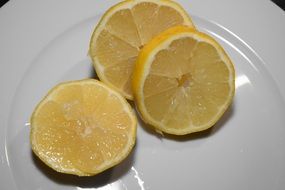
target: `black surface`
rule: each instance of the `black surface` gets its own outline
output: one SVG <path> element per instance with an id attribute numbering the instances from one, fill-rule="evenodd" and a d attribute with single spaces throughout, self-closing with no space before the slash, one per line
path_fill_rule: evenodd
<path id="1" fill-rule="evenodd" d="M 0 1 L 0 7 L 1 7 L 9 0 L 3 0 L 5 1 Z"/>
<path id="2" fill-rule="evenodd" d="M 284 10 L 285 10 L 285 0 L 272 0 L 272 1 Z"/>
<path id="3" fill-rule="evenodd" d="M 284 10 L 285 10 L 285 0 L 271 0 L 281 8 Z M 0 7 L 1 7 L 9 0 L 3 0 L 5 1 L 2 0 L 0 3 Z"/>

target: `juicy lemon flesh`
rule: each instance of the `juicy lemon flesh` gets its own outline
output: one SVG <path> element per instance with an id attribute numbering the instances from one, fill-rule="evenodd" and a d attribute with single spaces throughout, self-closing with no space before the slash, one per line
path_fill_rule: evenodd
<path id="1" fill-rule="evenodd" d="M 93 61 L 101 64 L 95 64 L 95 69 L 101 80 L 114 87 L 128 99 L 132 99 L 131 79 L 135 61 L 136 62 L 140 49 L 155 36 L 161 32 L 171 27 L 185 24 L 193 27 L 190 18 L 185 16 L 187 14 L 182 10 L 177 10 L 170 6 L 179 6 L 170 1 L 165 1 L 173 4 L 169 5 L 157 4 L 164 1 L 146 1 L 147 2 L 140 2 L 117 11 L 112 15 L 108 19 L 104 27 L 100 32 L 96 40 L 91 40 L 90 47 L 90 54 L 92 58 L 97 57 Z M 134 1 L 126 1 L 121 3 L 123 7 L 125 3 L 133 4 Z M 100 23 L 95 31 L 99 29 Z"/>
<path id="2" fill-rule="evenodd" d="M 82 176 L 94 175 L 112 166 L 127 155 L 134 143 L 135 133 L 133 120 L 130 116 L 130 110 L 126 109 L 127 106 L 122 104 L 117 95 L 112 94 L 104 87 L 91 84 L 81 85 L 68 85 L 61 89 L 56 90 L 56 93 L 50 94 L 51 98 L 46 99 L 45 102 L 40 105 L 32 118 L 32 143 L 34 151 L 42 160 L 54 169 L 60 172 L 74 174 Z"/>
<path id="3" fill-rule="evenodd" d="M 175 40 L 166 48 L 161 48 L 155 55 L 149 68 L 148 74 L 144 74 L 140 71 L 137 72 L 143 77 L 146 75 L 143 85 L 142 91 L 143 95 L 141 96 L 143 100 L 139 99 L 138 107 L 145 107 L 141 111 L 143 116 L 147 114 L 144 120 L 158 128 L 158 130 L 173 134 L 187 134 L 193 132 L 204 130 L 210 127 L 220 118 L 231 102 L 234 92 L 234 70 L 232 64 L 222 50 L 214 46 L 218 46 L 216 42 L 208 43 L 207 40 L 196 39 L 192 37 L 182 37 Z M 224 56 L 221 56 L 221 52 L 223 52 Z"/>

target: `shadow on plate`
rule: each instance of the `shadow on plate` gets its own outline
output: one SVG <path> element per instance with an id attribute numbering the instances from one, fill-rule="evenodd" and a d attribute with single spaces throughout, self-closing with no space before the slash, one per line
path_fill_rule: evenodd
<path id="1" fill-rule="evenodd" d="M 92 69 L 90 69 L 90 72 L 89 77 L 93 79 L 100 80 L 94 68 L 93 69 L 93 64 L 91 61 L 90 63 L 92 67 Z"/>
<path id="2" fill-rule="evenodd" d="M 215 134 L 222 129 L 233 116 L 235 111 L 235 102 L 233 102 L 233 104 L 228 108 L 224 114 L 216 124 L 212 127 L 206 130 L 199 132 L 193 133 L 186 135 L 179 136 L 162 133 L 161 134 L 155 131 L 154 127 L 151 126 L 147 124 L 143 121 L 139 115 L 138 111 L 137 113 L 138 121 L 140 125 L 143 129 L 145 131 L 149 134 L 154 135 L 158 138 L 161 139 L 165 138 L 171 140 L 177 141 L 180 142 L 192 140 L 201 139 L 206 138 Z"/>
<path id="3" fill-rule="evenodd" d="M 75 186 L 83 188 L 96 188 L 103 187 L 116 181 L 121 178 L 129 172 L 134 163 L 134 159 L 136 152 L 136 146 L 135 146 L 132 151 L 126 159 L 116 166 L 94 176 L 84 177 L 80 177 L 73 175 L 65 174 L 57 172 L 52 169 L 45 164 L 31 151 L 33 161 L 37 168 L 50 180 L 58 184 Z"/>

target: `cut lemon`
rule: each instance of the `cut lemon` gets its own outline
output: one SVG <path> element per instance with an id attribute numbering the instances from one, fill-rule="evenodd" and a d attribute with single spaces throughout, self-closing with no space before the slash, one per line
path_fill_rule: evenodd
<path id="1" fill-rule="evenodd" d="M 95 80 L 91 80 L 74 81 L 60 84 L 51 90 L 45 98 L 39 103 L 34 112 L 31 119 L 31 131 L 30 138 L 33 151 L 41 160 L 56 171 L 81 176 L 89 176 L 97 174 L 119 163 L 129 154 L 135 143 L 136 133 L 136 125 L 137 121 L 132 109 L 128 103 L 121 95 L 100 82 Z"/>
<path id="2" fill-rule="evenodd" d="M 128 99 L 133 99 L 133 96 L 131 88 L 131 78 L 133 71 L 134 64 L 141 48 L 155 36 L 168 28 L 179 25 L 186 25 L 190 27 L 194 27 L 190 18 L 181 6 L 173 1 L 167 0 L 127 0 L 119 3 L 108 10 L 107 10 L 94 31 L 90 42 L 89 53 L 98 76 L 102 81 L 120 93 Z"/>
<path id="3" fill-rule="evenodd" d="M 156 130 L 171 134 L 182 135 L 207 129 L 214 125 L 227 109 L 232 102 L 235 90 L 235 72 L 233 64 L 221 46 L 212 38 L 205 34 L 183 26 L 177 26 L 166 31 L 155 38 L 144 47 L 140 53 L 134 72 L 133 85 L 135 101 L 144 121 L 154 126 Z"/>

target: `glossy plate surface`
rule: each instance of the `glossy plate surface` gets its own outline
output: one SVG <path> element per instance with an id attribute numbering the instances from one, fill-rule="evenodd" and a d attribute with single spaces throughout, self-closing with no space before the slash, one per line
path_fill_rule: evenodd
<path id="1" fill-rule="evenodd" d="M 285 67 L 276 63 L 266 63 L 267 55 L 257 48 L 258 42 L 252 48 L 245 42 L 246 35 L 237 35 L 234 29 L 236 25 L 229 25 L 219 16 L 226 13 L 219 12 L 206 14 L 201 8 L 211 2 L 191 1 L 180 1 L 193 16 L 193 20 L 200 30 L 208 33 L 220 42 L 235 64 L 237 74 L 236 79 L 236 95 L 232 106 L 218 123 L 210 130 L 181 138 L 163 137 L 152 132 L 141 121 L 138 130 L 137 145 L 130 156 L 123 163 L 97 176 L 88 178 L 81 178 L 57 173 L 47 167 L 32 154 L 29 142 L 29 118 L 35 106 L 51 87 L 60 82 L 85 78 L 95 77 L 90 60 L 87 55 L 89 40 L 94 27 L 107 7 L 117 1 L 111 1 L 102 6 L 101 1 L 89 2 L 81 7 L 76 3 L 66 4 L 66 13 L 70 18 L 61 12 L 64 8 L 62 3 L 56 6 L 46 2 L 42 5 L 33 1 L 26 3 L 33 6 L 28 7 L 20 1 L 13 1 L 0 10 L 0 15 L 10 14 L 6 10 L 10 9 L 19 15 L 24 14 L 40 14 L 33 20 L 26 20 L 26 26 L 23 22 L 24 34 L 10 29 L 9 35 L 3 29 L 1 34 L 10 37 L 10 44 L 7 38 L 0 44 L 1 56 L 1 100 L 1 116 L 0 139 L 1 146 L 0 185 L 1 189 L 23 190 L 40 189 L 46 190 L 55 189 L 99 189 L 103 190 L 114 189 L 122 190 L 169 189 L 249 189 L 283 189 L 285 185 L 285 119 L 284 88 L 280 85 L 285 78 L 280 75 L 278 67 L 284 71 Z M 278 43 L 269 54 L 281 63 Z M 260 1 L 261 6 L 273 6 L 268 1 Z M 12 22 L 12 18 L 6 18 L 5 22 L 0 22 L 0 26 Z M 50 17 L 46 17 L 46 9 L 55 11 Z M 216 3 L 224 7 L 228 5 L 221 0 Z M 50 31 L 42 30 L 41 26 L 46 29 L 46 25 L 50 26 Z M 234 23 L 245 27 L 248 23 L 240 23 Z M 272 39 L 277 41 L 278 31 Z M 31 12 L 16 12 L 17 9 Z M 274 6 L 269 10 L 280 10 Z M 211 14 L 219 15 L 210 19 Z M 37 20 L 45 18 L 45 22 Z M 236 30 L 242 34 L 244 30 Z M 93 5 L 93 11 L 89 6 Z M 258 22 L 254 26 L 259 27 Z M 78 10 L 73 14 L 69 13 Z M 252 34 L 252 38 L 257 38 Z"/>

